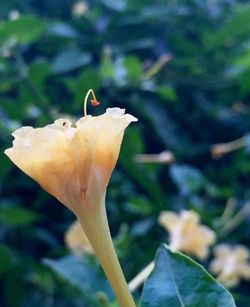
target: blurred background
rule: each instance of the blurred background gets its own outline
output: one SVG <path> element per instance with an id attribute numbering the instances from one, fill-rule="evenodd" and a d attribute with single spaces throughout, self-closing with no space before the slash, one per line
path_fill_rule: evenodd
<path id="1" fill-rule="evenodd" d="M 168 241 L 168 232 L 158 224 L 158 216 L 164 210 L 179 212 L 184 209 L 198 212 L 202 223 L 214 230 L 217 236 L 217 244 L 224 243 L 233 246 L 240 244 L 248 247 L 250 242 L 250 211 L 249 207 L 250 191 L 250 25 L 249 21 L 250 7 L 249 1 L 229 0 L 157 0 L 153 1 L 145 0 L 54 1 L 9 0 L 0 2 L 0 194 L 0 305 L 4 307 L 29 307 L 34 305 L 50 307 L 111 306 L 112 294 L 101 269 L 93 255 L 74 256 L 65 244 L 65 232 L 75 220 L 73 214 L 42 189 L 8 160 L 2 151 L 11 146 L 12 138 L 11 133 L 19 127 L 29 125 L 37 127 L 47 125 L 57 118 L 64 116 L 77 119 L 83 116 L 83 100 L 88 89 L 93 88 L 101 105 L 97 108 L 88 107 L 88 113 L 95 115 L 102 114 L 108 106 L 126 108 L 127 112 L 137 117 L 139 121 L 127 128 L 118 163 L 110 182 L 107 194 L 107 208 L 112 235 L 127 280 L 130 280 L 151 262 L 160 243 Z M 238 306 L 249 306 L 249 281 L 243 280 L 231 290 Z M 207 259 L 200 262 L 208 269 L 213 256 L 213 247 Z M 133 294 L 139 299 L 141 287 Z"/>

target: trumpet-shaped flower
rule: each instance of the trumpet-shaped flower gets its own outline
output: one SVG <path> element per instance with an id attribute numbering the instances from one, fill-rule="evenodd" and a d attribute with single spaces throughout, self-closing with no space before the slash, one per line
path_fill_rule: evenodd
<path id="1" fill-rule="evenodd" d="M 229 245 L 225 244 L 221 244 L 216 247 L 214 251 L 215 257 L 211 263 L 210 268 L 211 272 L 217 275 L 217 279 L 227 287 L 233 287 L 239 284 L 240 279 L 245 279 L 250 280 L 250 261 L 249 263 L 250 256 L 250 252 L 245 246 L 239 245 L 233 247 Z"/>
<path id="2" fill-rule="evenodd" d="M 76 214 L 82 210 L 82 206 L 92 206 L 97 202 L 99 203 L 105 193 L 110 177 L 117 161 L 125 128 L 133 121 L 138 120 L 129 114 L 124 115 L 125 110 L 117 108 L 108 108 L 105 114 L 96 117 L 90 116 L 84 116 L 73 125 L 68 119 L 58 119 L 52 124 L 42 128 L 23 127 L 17 130 L 13 133 L 14 138 L 13 147 L 6 150 L 5 153 L 20 169 L 35 180 L 48 192 L 54 196 L 61 202 L 72 210 Z"/>
<path id="3" fill-rule="evenodd" d="M 24 127 L 19 129 L 13 133 L 14 138 L 13 147 L 6 150 L 6 155 L 23 171 L 39 183 L 44 189 L 55 197 L 76 215 L 108 278 L 114 290 L 121 305 L 126 307 L 135 305 L 130 294 L 112 243 L 106 214 L 105 203 L 106 189 L 113 170 L 117 161 L 125 128 L 133 121 L 138 121 L 135 117 L 125 113 L 125 109 L 115 108 L 108 108 L 104 114 L 99 116 L 93 116 L 87 115 L 87 99 L 91 92 L 94 98 L 91 102 L 94 107 L 100 104 L 95 97 L 93 90 L 89 90 L 85 98 L 84 107 L 84 116 L 73 125 L 68 119 L 60 118 L 52 124 L 42 128 Z"/>
<path id="4" fill-rule="evenodd" d="M 80 222 L 77 219 L 69 228 L 65 233 L 64 235 L 64 239 L 67 246 L 71 252 L 77 256 L 81 256 L 85 254 L 91 254 L 94 252 L 92 247 L 81 226 Z"/>
<path id="5" fill-rule="evenodd" d="M 179 215 L 173 212 L 167 211 L 162 211 L 159 217 L 159 222 L 169 233 L 170 248 L 174 250 L 182 251 L 195 256 L 199 258 L 199 259 L 203 259 L 207 257 L 209 250 L 209 246 L 215 242 L 215 233 L 208 227 L 200 224 L 200 217 L 196 212 L 183 210 Z"/>

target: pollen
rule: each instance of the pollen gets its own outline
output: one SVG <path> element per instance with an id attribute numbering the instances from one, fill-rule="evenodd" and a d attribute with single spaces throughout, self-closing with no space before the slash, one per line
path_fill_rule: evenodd
<path id="1" fill-rule="evenodd" d="M 94 99 L 91 100 L 91 105 L 95 107 L 100 105 L 100 102 Z"/>

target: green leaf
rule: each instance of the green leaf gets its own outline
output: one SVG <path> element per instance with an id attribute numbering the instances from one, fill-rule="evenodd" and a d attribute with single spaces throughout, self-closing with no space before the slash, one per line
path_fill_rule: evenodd
<path id="1" fill-rule="evenodd" d="M 178 252 L 172 252 L 165 243 L 159 249 L 156 256 L 155 265 L 155 269 L 144 285 L 141 302 L 141 307 L 162 307 L 164 306 L 179 307 L 236 307 L 232 295 L 220 284 L 200 265 L 188 257 Z"/>
<path id="2" fill-rule="evenodd" d="M 73 256 L 67 256 L 57 260 L 47 259 L 43 261 L 46 265 L 60 276 L 71 285 L 79 289 L 86 297 L 88 299 L 93 303 L 95 303 L 94 293 L 101 291 L 108 293 L 112 296 L 110 287 L 104 276 L 100 276 L 95 268 L 90 265 L 85 259 L 77 258 Z"/>
<path id="3" fill-rule="evenodd" d="M 183 195 L 185 195 L 197 192 L 202 189 L 205 185 L 206 181 L 203 175 L 200 170 L 185 164 L 180 165 L 176 164 L 173 164 L 170 168 L 170 174 L 174 182 L 176 183 L 180 190 Z"/>
<path id="4" fill-rule="evenodd" d="M 108 79 L 106 80 L 113 79 L 115 75 L 115 68 L 110 55 L 108 52 L 104 52 L 102 56 L 99 70 L 100 76 L 104 79 Z"/>
<path id="5" fill-rule="evenodd" d="M 78 49 L 74 48 L 70 49 L 64 50 L 56 56 L 52 65 L 52 70 L 54 74 L 56 74 L 65 73 L 76 69 L 82 67 L 82 66 L 90 63 L 92 59 L 91 55 L 88 53 L 84 53 Z"/>
<path id="6" fill-rule="evenodd" d="M 240 80 L 240 94 L 241 98 L 244 98 L 248 96 L 250 92 L 250 64 L 249 67 L 246 71 L 243 71 L 245 72 L 241 75 Z"/>
<path id="7" fill-rule="evenodd" d="M 6 246 L 2 244 L 0 246 L 0 275 L 10 270 L 15 264 L 15 258 L 12 251 Z"/>
<path id="8" fill-rule="evenodd" d="M 19 103 L 15 102 L 9 103 L 9 108 L 11 112 L 12 117 L 17 118 L 25 118 L 30 117 L 35 118 L 39 116 L 41 111 L 46 111 L 49 105 L 49 98 L 46 97 L 47 81 L 50 75 L 51 71 L 50 65 L 47 61 L 43 60 L 38 60 L 30 65 L 27 70 L 28 78 L 31 82 L 27 80 L 19 84 Z"/>
<path id="9" fill-rule="evenodd" d="M 173 120 L 173 116 L 169 115 L 171 114 L 164 106 L 159 104 L 155 104 L 152 98 L 144 96 L 145 98 L 143 105 L 140 101 L 136 102 L 136 108 L 140 114 L 144 114 L 146 118 L 150 121 L 154 129 L 155 133 L 155 137 L 157 136 L 161 141 L 166 148 L 171 148 L 172 151 L 176 152 L 176 154 L 183 154 L 185 151 L 185 157 L 187 154 L 187 148 L 189 148 L 189 142 L 186 137 L 185 132 L 181 131 L 180 127 L 179 127 L 177 122 Z"/>
<path id="10" fill-rule="evenodd" d="M 165 85 L 167 86 L 162 86 L 158 87 L 157 92 L 160 97 L 165 100 L 173 102 L 177 101 L 177 94 L 175 90 L 170 86 L 169 86 Z"/>
<path id="11" fill-rule="evenodd" d="M 21 225 L 30 224 L 38 220 L 39 216 L 39 215 L 32 211 L 28 209 L 18 206 L 11 206 L 7 207 L 2 206 L 4 207 L 0 207 L 0 220 L 1 222 L 6 224 L 18 226 Z"/>
<path id="12" fill-rule="evenodd" d="M 29 43 L 33 41 L 38 38 L 45 28 L 45 23 L 31 16 L 22 16 L 18 18 L 19 19 L 8 21 L 6 22 L 1 24 L 0 29 L 0 41 L 4 41 L 4 42 L 13 40 L 18 43 Z"/>
<path id="13" fill-rule="evenodd" d="M 209 38 L 208 39 L 206 43 L 209 49 L 214 48 L 216 48 L 228 42 L 232 43 L 236 39 L 241 36 L 249 34 L 250 30 L 249 15 L 250 17 L 250 6 L 248 5 L 244 5 L 246 6 L 241 6 L 232 20 L 224 26 L 221 30 L 217 32 L 213 32 Z"/>
<path id="14" fill-rule="evenodd" d="M 77 38 L 78 34 L 76 30 L 68 24 L 67 23 L 59 22 L 54 22 L 56 23 L 52 23 L 48 28 L 47 32 L 51 35 L 64 38 L 68 38 L 73 39 Z"/>
<path id="15" fill-rule="evenodd" d="M 133 160 L 135 154 L 139 153 L 144 152 L 144 144 L 143 139 L 139 130 L 135 127 L 131 127 L 126 133 L 126 137 L 124 139 L 119 160 L 119 162 L 126 171 L 137 183 L 140 186 L 149 194 L 156 203 L 162 203 L 162 199 L 165 199 L 165 195 L 163 191 L 157 181 L 155 173 L 151 171 L 147 171 L 142 165 L 136 164 Z M 140 175 L 143 173 L 143 176 Z"/>
<path id="16" fill-rule="evenodd" d="M 29 67 L 29 76 L 32 81 L 37 88 L 43 93 L 45 93 L 46 84 L 45 84 L 48 77 L 50 76 L 51 70 L 50 66 L 48 62 L 43 60 L 38 60 L 40 61 L 33 62 Z"/>
<path id="17" fill-rule="evenodd" d="M 107 7 L 116 11 L 123 11 L 125 8 L 127 4 L 127 1 L 125 0 L 102 0 L 102 1 Z"/>
<path id="18" fill-rule="evenodd" d="M 236 65 L 240 67 L 240 68 L 244 70 L 245 69 L 249 69 L 250 65 L 250 48 L 248 48 L 240 55 L 238 55 L 234 62 L 235 64 Z"/>
<path id="19" fill-rule="evenodd" d="M 95 70 L 91 68 L 87 68 L 81 73 L 77 80 L 74 79 L 72 83 L 72 90 L 74 94 L 75 98 L 75 101 L 80 104 L 82 104 L 83 99 L 88 90 L 91 88 L 96 92 L 98 92 L 101 87 L 101 80 L 98 74 Z"/>
<path id="20" fill-rule="evenodd" d="M 134 56 L 129 56 L 124 59 L 124 65 L 126 70 L 127 76 L 128 79 L 135 82 L 137 81 L 137 82 L 141 79 L 143 70 L 142 65 L 139 59 L 140 58 L 138 58 Z"/>

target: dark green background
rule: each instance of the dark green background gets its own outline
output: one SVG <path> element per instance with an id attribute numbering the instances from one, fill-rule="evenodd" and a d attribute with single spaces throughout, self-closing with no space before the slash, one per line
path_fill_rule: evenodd
<path id="1" fill-rule="evenodd" d="M 249 245 L 250 225 L 248 215 L 243 223 L 227 236 L 222 234 L 216 222 L 222 213 L 229 198 L 235 197 L 238 211 L 249 199 L 250 193 L 249 182 L 250 174 L 249 145 L 216 161 L 211 155 L 210 146 L 215 143 L 230 141 L 245 135 L 248 144 L 250 127 L 250 1 L 158 0 L 113 0 L 87 1 L 89 9 L 83 17 L 75 18 L 71 12 L 74 1 L 33 1 L 29 0 L 15 1 L 8 0 L 0 2 L 0 190 L 0 305 L 6 307 L 32 306 L 61 307 L 89 306 L 100 306 L 98 290 L 102 290 L 111 295 L 102 272 L 94 259 L 88 259 L 82 263 L 70 256 L 63 242 L 63 233 L 74 220 L 73 215 L 10 162 L 2 151 L 11 145 L 13 130 L 23 125 L 43 126 L 64 114 L 77 118 L 83 116 L 83 98 L 89 88 L 95 89 L 97 97 L 102 103 L 98 109 L 88 108 L 91 114 L 101 114 L 107 107 L 118 106 L 139 118 L 139 122 L 132 125 L 126 131 L 119 161 L 110 183 L 107 195 L 107 207 L 111 229 L 126 278 L 129 280 L 151 261 L 160 243 L 167 240 L 167 234 L 157 223 L 158 214 L 163 210 L 193 209 L 199 212 L 203 221 L 217 232 L 219 242 Z M 170 166 L 164 165 L 139 165 L 134 162 L 134 155 L 140 153 L 158 153 L 164 150 L 171 150 L 176 157 L 176 162 Z M 248 294 L 249 283 L 243 282 L 233 292 L 238 306 L 248 306 L 249 300 Z M 170 55 L 173 59 L 149 79 L 145 73 L 164 54 Z M 9 12 L 14 9 L 20 12 L 20 19 L 9 21 Z"/>

